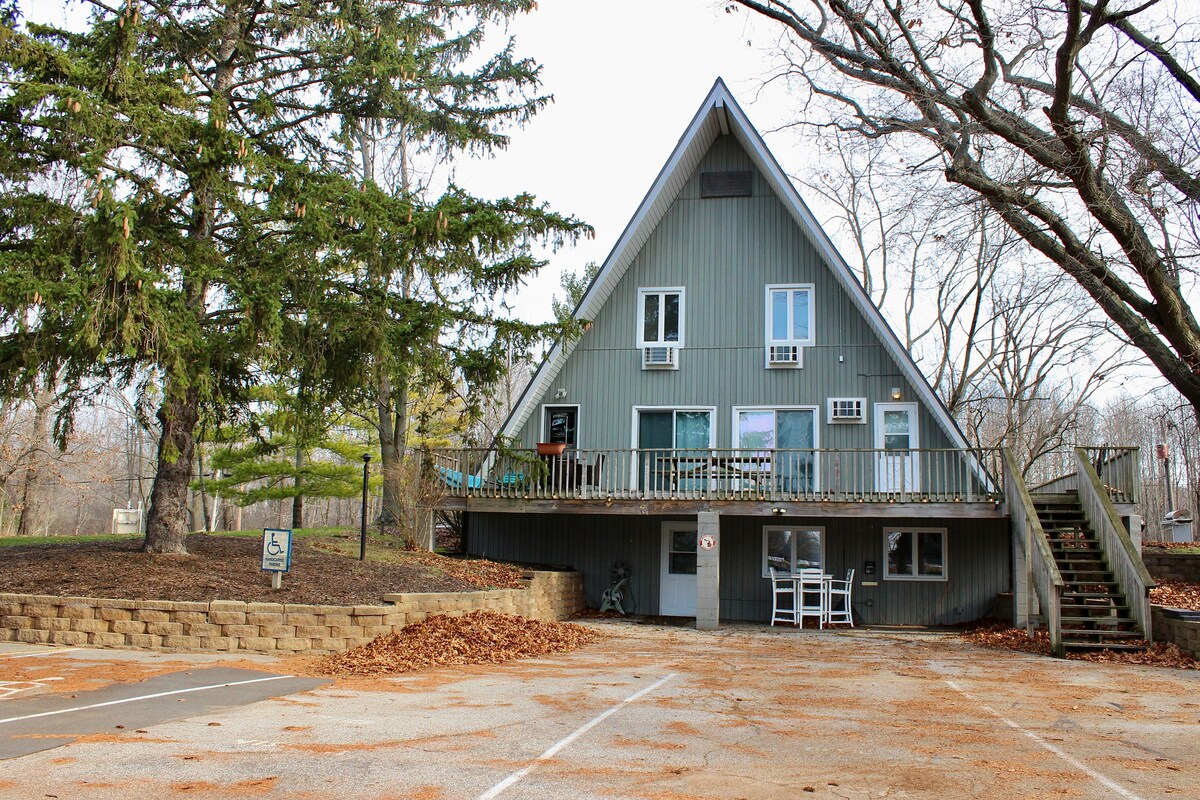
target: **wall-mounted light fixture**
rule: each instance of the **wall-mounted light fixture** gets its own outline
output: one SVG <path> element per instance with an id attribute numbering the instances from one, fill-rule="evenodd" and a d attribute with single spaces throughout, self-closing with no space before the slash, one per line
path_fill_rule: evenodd
<path id="1" fill-rule="evenodd" d="M 786 513 L 786 509 L 782 507 L 773 507 L 770 512 L 776 515 L 782 515 Z"/>
<path id="2" fill-rule="evenodd" d="M 890 391 L 890 395 L 893 400 L 900 400 L 902 396 L 901 387 L 892 387 Z"/>
<path id="3" fill-rule="evenodd" d="M 564 400 L 567 396 L 567 390 L 564 388 L 560 388 L 555 391 L 554 396 L 556 400 Z"/>

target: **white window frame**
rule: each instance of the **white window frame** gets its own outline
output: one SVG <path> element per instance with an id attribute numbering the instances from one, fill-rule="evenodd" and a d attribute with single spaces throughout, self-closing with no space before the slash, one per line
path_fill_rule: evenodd
<path id="1" fill-rule="evenodd" d="M 881 537 L 882 543 L 882 570 L 884 581 L 947 582 L 949 569 L 948 544 L 948 528 L 938 528 L 898 526 L 884 527 Z M 890 573 L 888 556 L 889 552 L 888 533 L 914 533 L 913 540 L 912 562 L 914 570 L 919 569 L 917 550 L 918 534 L 925 533 L 941 533 L 942 549 L 942 576 L 912 574 L 906 575 L 895 575 Z"/>
<path id="2" fill-rule="evenodd" d="M 686 298 L 684 287 L 646 287 L 638 289 L 637 298 L 637 319 L 636 340 L 638 348 L 655 347 L 673 347 L 679 349 L 683 348 L 685 339 Z M 644 338 L 645 320 L 645 297 L 652 295 L 660 295 L 660 336 L 664 334 L 665 316 L 662 310 L 666 306 L 662 299 L 671 294 L 679 294 L 679 338 L 678 342 L 658 341 L 648 341 Z"/>
<path id="3" fill-rule="evenodd" d="M 801 348 L 815 344 L 815 285 L 810 283 L 804 284 L 768 284 L 765 288 L 765 334 L 764 339 L 766 352 L 773 345 L 794 345 Z M 779 339 L 773 338 L 772 313 L 772 304 L 771 300 L 773 291 L 806 291 L 808 295 L 808 337 L 804 339 L 797 339 L 790 337 Z M 789 296 L 789 301 L 787 305 L 788 321 L 787 329 L 789 333 L 793 330 L 792 319 L 792 310 L 793 306 Z M 795 365 L 773 365 L 768 363 L 769 367 L 792 367 Z"/>
<path id="4" fill-rule="evenodd" d="M 866 425 L 868 421 L 868 405 L 867 398 L 863 397 L 829 397 L 827 400 L 827 424 L 848 425 L 846 424 L 862 425 Z M 858 403 L 861 413 L 859 418 L 834 418 L 834 404 L 847 402 Z"/>
<path id="5" fill-rule="evenodd" d="M 820 538 L 820 548 L 821 570 L 825 573 L 826 559 L 826 528 L 822 526 L 773 524 L 763 526 L 761 541 L 761 558 L 762 578 L 770 578 L 769 566 L 767 559 L 767 546 L 769 533 L 775 531 L 814 531 L 818 533 Z M 790 562 L 794 569 L 796 563 L 795 540 L 793 538 Z"/>
<path id="6" fill-rule="evenodd" d="M 814 405 L 756 405 L 752 406 L 732 406 L 730 448 L 734 450 L 743 450 L 750 451 L 750 448 L 743 448 L 739 441 L 739 413 L 744 412 L 767 411 L 775 412 L 782 411 L 811 411 L 813 415 L 813 450 L 820 450 L 820 406 Z M 813 465 L 813 491 L 818 492 L 820 485 L 820 459 L 814 452 Z"/>
<path id="7" fill-rule="evenodd" d="M 541 405 L 541 422 L 538 441 L 548 441 L 548 415 L 549 409 L 568 408 L 574 408 L 576 415 L 576 441 L 573 448 L 577 450 L 581 448 L 580 439 L 580 430 L 579 425 L 581 417 L 580 408 L 580 404 L 576 403 L 545 403 Z"/>

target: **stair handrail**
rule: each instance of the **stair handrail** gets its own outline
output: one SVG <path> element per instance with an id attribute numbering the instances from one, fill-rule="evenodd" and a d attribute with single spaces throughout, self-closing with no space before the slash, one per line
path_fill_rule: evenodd
<path id="1" fill-rule="evenodd" d="M 1003 447 L 1004 485 L 1006 505 L 1025 558 L 1027 589 L 1031 582 L 1039 601 L 1048 629 L 1052 655 L 1063 658 L 1065 651 L 1062 639 L 1061 600 L 1065 584 L 1027 487 L 1011 451 Z M 1033 616 L 1027 613 L 1027 630 L 1031 638 L 1033 634 Z"/>
<path id="2" fill-rule="evenodd" d="M 1131 615 L 1138 624 L 1148 642 L 1152 641 L 1150 592 L 1156 585 L 1119 516 L 1101 479 L 1092 464 L 1086 448 L 1076 448 L 1075 452 L 1078 472 L 1078 495 L 1083 512 L 1096 534 L 1099 545 L 1106 557 L 1121 591 L 1129 603 Z"/>

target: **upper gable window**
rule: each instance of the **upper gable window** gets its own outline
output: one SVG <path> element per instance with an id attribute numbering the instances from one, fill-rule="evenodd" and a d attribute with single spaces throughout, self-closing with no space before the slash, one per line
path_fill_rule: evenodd
<path id="1" fill-rule="evenodd" d="M 638 319 L 638 347 L 652 347 L 657 346 L 682 347 L 684 338 L 684 288 L 648 288 L 639 290 L 638 297 L 639 314 Z"/>
<path id="2" fill-rule="evenodd" d="M 813 288 L 811 284 L 795 285 L 768 285 L 766 295 L 766 341 L 768 366 L 802 366 L 802 347 L 814 344 Z"/>

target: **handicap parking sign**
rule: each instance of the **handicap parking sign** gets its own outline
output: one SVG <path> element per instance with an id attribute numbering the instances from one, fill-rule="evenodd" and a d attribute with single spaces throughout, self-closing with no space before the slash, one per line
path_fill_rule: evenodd
<path id="1" fill-rule="evenodd" d="M 265 571 L 278 572 L 289 572 L 292 550 L 292 529 L 274 529 L 266 528 L 263 534 L 261 569 Z"/>

